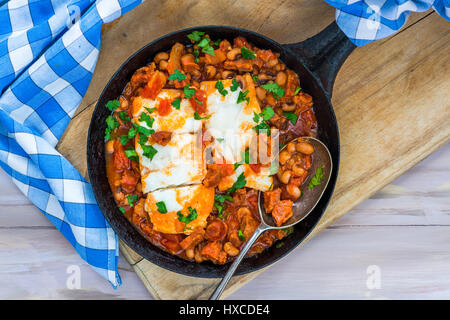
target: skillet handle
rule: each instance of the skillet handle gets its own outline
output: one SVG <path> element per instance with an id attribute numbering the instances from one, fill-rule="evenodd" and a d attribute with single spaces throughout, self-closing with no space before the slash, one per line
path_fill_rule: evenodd
<path id="1" fill-rule="evenodd" d="M 339 28 L 335 21 L 316 35 L 299 43 L 289 44 L 283 46 L 304 60 L 306 66 L 315 76 L 319 78 L 329 98 L 331 98 L 333 86 L 335 80 L 338 72 L 345 60 L 356 47 Z"/>

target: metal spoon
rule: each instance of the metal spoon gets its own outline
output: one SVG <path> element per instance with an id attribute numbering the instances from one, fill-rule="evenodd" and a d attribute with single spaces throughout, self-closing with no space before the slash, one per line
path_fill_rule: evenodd
<path id="1" fill-rule="evenodd" d="M 260 224 L 232 264 L 224 277 L 210 298 L 210 300 L 218 300 L 242 260 L 248 251 L 263 232 L 274 229 L 282 229 L 290 227 L 300 222 L 312 212 L 322 196 L 326 188 L 330 178 L 332 170 L 332 161 L 330 153 L 328 149 L 320 140 L 310 137 L 300 137 L 291 141 L 296 142 L 300 139 L 313 145 L 314 149 L 310 171 L 311 173 L 308 178 L 304 183 L 308 183 L 318 168 L 322 167 L 324 175 L 320 185 L 315 187 L 311 190 L 305 189 L 304 194 L 293 204 L 293 216 L 281 226 L 276 226 L 271 214 L 267 214 L 262 203 L 263 198 L 261 196 L 262 192 L 258 192 L 258 209 L 261 220 Z M 286 148 L 285 145 L 280 151 Z"/>

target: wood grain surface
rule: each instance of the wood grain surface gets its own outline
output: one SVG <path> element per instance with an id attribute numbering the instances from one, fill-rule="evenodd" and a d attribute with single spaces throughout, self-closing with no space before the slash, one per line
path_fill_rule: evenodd
<path id="1" fill-rule="evenodd" d="M 448 142 L 450 137 L 450 80 L 448 76 L 450 67 L 450 28 L 447 22 L 433 12 L 412 15 L 405 29 L 392 37 L 357 49 L 345 63 L 336 80 L 332 102 L 335 108 L 341 135 L 341 167 L 336 189 L 327 212 L 310 237 L 315 235 L 441 146 Z M 216 0 L 213 7 L 210 1 L 171 1 L 162 2 L 156 6 L 153 1 L 148 1 L 119 20 L 105 27 L 102 37 L 102 48 L 92 83 L 75 116 L 58 146 L 59 151 L 69 159 L 82 173 L 86 173 L 85 157 L 87 130 L 94 103 L 110 77 L 125 59 L 142 46 L 159 36 L 186 27 L 198 25 L 219 24 L 238 26 L 260 32 L 282 43 L 301 41 L 318 32 L 333 20 L 334 11 L 322 1 L 234 1 Z M 207 297 L 218 280 L 214 279 L 205 280 L 183 276 L 164 270 L 139 257 L 122 245 L 122 251 L 154 298 L 167 299 L 199 299 Z M 261 271 L 234 278 L 224 296 L 229 294 L 261 273 Z"/>

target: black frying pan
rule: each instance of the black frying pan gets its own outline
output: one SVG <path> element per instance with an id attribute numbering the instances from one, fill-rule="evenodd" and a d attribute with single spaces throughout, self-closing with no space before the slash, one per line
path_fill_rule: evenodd
<path id="1" fill-rule="evenodd" d="M 279 248 L 272 246 L 260 254 L 243 260 L 236 273 L 238 275 L 254 271 L 270 265 L 298 246 L 313 229 L 323 214 L 331 197 L 336 182 L 339 165 L 339 132 L 334 112 L 330 101 L 333 84 L 338 71 L 345 60 L 355 47 L 338 28 L 337 24 L 333 23 L 317 35 L 300 43 L 282 45 L 258 33 L 234 27 L 220 26 L 207 26 L 190 28 L 174 32 L 151 42 L 130 57 L 112 77 L 101 94 L 93 114 L 89 129 L 87 148 L 87 160 L 89 177 L 99 206 L 105 217 L 117 234 L 126 244 L 143 257 L 159 266 L 175 272 L 191 276 L 209 278 L 223 276 L 230 265 L 215 265 L 209 262 L 197 263 L 184 260 L 168 253 L 152 245 L 132 226 L 116 206 L 106 175 L 104 145 L 105 119 L 110 113 L 105 106 L 106 102 L 118 97 L 137 69 L 150 63 L 157 52 L 169 50 L 175 42 L 189 44 L 187 35 L 194 30 L 206 31 L 213 39 L 232 39 L 237 36 L 242 36 L 258 47 L 280 53 L 280 59 L 299 76 L 302 89 L 313 97 L 314 109 L 318 124 L 318 138 L 326 144 L 332 156 L 334 169 L 327 188 L 316 208 L 304 221 L 295 227 L 294 233 L 283 240 L 284 245 Z"/>

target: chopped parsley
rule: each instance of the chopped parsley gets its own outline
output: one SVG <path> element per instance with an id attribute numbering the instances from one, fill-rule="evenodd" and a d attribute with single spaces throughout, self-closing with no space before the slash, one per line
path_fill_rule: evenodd
<path id="1" fill-rule="evenodd" d="M 195 49 L 193 52 L 195 58 L 194 61 L 196 63 L 200 62 L 199 61 L 199 57 L 200 53 L 199 50 Z"/>
<path id="2" fill-rule="evenodd" d="M 241 173 L 230 189 L 229 188 L 228 193 L 231 193 L 237 190 L 242 188 L 246 185 L 247 181 L 246 182 L 244 173 Z"/>
<path id="3" fill-rule="evenodd" d="M 195 112 L 194 115 L 194 119 L 196 120 L 209 119 L 210 117 L 211 116 L 201 117 L 198 112 Z"/>
<path id="4" fill-rule="evenodd" d="M 182 80 L 186 79 L 186 75 L 182 73 L 177 69 L 175 69 L 174 73 L 171 74 L 168 78 L 168 80 L 175 80 L 182 81 Z"/>
<path id="5" fill-rule="evenodd" d="M 237 78 L 233 78 L 232 83 L 231 87 L 230 85 L 230 89 L 233 93 L 234 92 L 239 88 L 239 84 L 236 79 Z"/>
<path id="6" fill-rule="evenodd" d="M 125 155 L 131 160 L 135 160 L 133 161 L 139 162 L 139 158 L 137 153 L 133 148 L 129 148 L 124 151 Z"/>
<path id="7" fill-rule="evenodd" d="M 260 115 L 261 117 L 262 115 L 263 120 L 267 121 L 269 120 L 273 117 L 275 113 L 273 109 L 269 106 L 264 109 Z"/>
<path id="8" fill-rule="evenodd" d="M 245 241 L 246 241 L 245 237 L 241 229 L 239 229 L 238 234 L 239 239 L 244 242 Z"/>
<path id="9" fill-rule="evenodd" d="M 178 220 L 183 223 L 185 223 L 185 227 L 184 230 L 186 230 L 186 225 L 193 221 L 193 220 L 197 219 L 198 215 L 196 209 L 189 207 L 188 210 L 189 210 L 189 214 L 186 216 L 185 216 L 179 211 L 177 212 Z"/>
<path id="10" fill-rule="evenodd" d="M 298 118 L 296 114 L 291 112 L 285 112 L 283 113 L 286 118 L 294 125 L 295 125 L 297 121 L 297 117 Z"/>
<path id="11" fill-rule="evenodd" d="M 281 248 L 284 244 L 284 242 L 276 242 L 278 243 L 274 246 L 277 248 Z"/>
<path id="12" fill-rule="evenodd" d="M 255 52 L 254 52 L 250 50 L 244 46 L 242 47 L 241 48 L 241 53 L 243 58 L 248 59 L 255 59 L 256 57 L 256 56 Z"/>
<path id="13" fill-rule="evenodd" d="M 237 101 L 238 104 L 243 102 L 246 101 L 247 101 L 248 104 L 250 100 L 250 99 L 247 95 L 249 91 L 250 90 L 247 90 L 243 92 L 241 91 L 240 90 L 239 95 Z"/>
<path id="14" fill-rule="evenodd" d="M 264 121 L 267 121 L 271 119 L 274 115 L 275 114 L 274 110 L 270 107 L 266 107 L 259 115 L 255 111 L 253 119 L 256 124 L 257 122 L 257 125 L 252 129 L 258 133 L 259 133 L 260 130 L 264 130 L 266 131 L 268 136 L 270 136 L 270 126 Z"/>
<path id="15" fill-rule="evenodd" d="M 143 155 L 151 160 L 153 159 L 153 158 L 157 153 L 158 152 L 153 146 L 149 145 L 141 145 L 141 146 L 143 150 Z"/>
<path id="16" fill-rule="evenodd" d="M 149 129 L 145 127 L 135 124 L 134 127 L 136 128 L 137 132 L 143 135 L 148 136 L 154 133 L 156 131 L 152 129 Z"/>
<path id="17" fill-rule="evenodd" d="M 128 116 L 127 112 L 123 111 L 118 113 L 119 114 L 119 118 L 123 121 L 125 122 L 129 122 L 130 121 L 130 117 Z"/>
<path id="18" fill-rule="evenodd" d="M 151 117 L 146 113 L 141 113 L 140 118 L 139 116 L 139 121 L 144 122 L 146 123 L 149 128 L 152 128 L 153 124 L 155 120 L 155 119 Z"/>
<path id="19" fill-rule="evenodd" d="M 105 138 L 106 140 L 110 140 L 111 138 L 111 132 L 118 127 L 119 127 L 119 123 L 116 118 L 111 115 L 107 117 L 106 120 L 107 127 L 105 131 Z"/>
<path id="20" fill-rule="evenodd" d="M 191 41 L 196 42 L 200 41 L 203 35 L 205 35 L 205 32 L 199 31 L 193 31 L 192 33 L 187 35 L 187 36 Z"/>
<path id="21" fill-rule="evenodd" d="M 275 99 L 278 99 L 284 96 L 284 89 L 279 86 L 278 84 L 274 83 L 268 83 L 261 86 L 261 87 L 274 94 Z"/>
<path id="22" fill-rule="evenodd" d="M 294 95 L 296 95 L 300 92 L 301 88 L 302 87 L 297 87 L 294 93 Z"/>
<path id="23" fill-rule="evenodd" d="M 198 44 L 199 47 L 202 48 L 202 52 L 210 55 L 215 56 L 214 49 L 211 45 L 210 43 L 210 39 L 208 38 L 203 38 Z"/>
<path id="24" fill-rule="evenodd" d="M 151 113 L 157 109 L 156 107 L 152 108 L 145 107 L 145 108 L 149 114 L 150 113 Z"/>
<path id="25" fill-rule="evenodd" d="M 281 230 L 285 232 L 286 232 L 286 236 L 287 236 L 293 233 L 294 231 L 294 229 L 291 225 L 291 227 L 283 229 Z"/>
<path id="26" fill-rule="evenodd" d="M 107 106 L 105 107 L 111 111 L 114 111 L 115 110 L 120 106 L 120 102 L 116 99 L 117 100 L 111 100 L 107 102 L 105 106 Z"/>
<path id="27" fill-rule="evenodd" d="M 215 201 L 216 201 L 223 204 L 226 201 L 232 201 L 232 197 L 229 195 L 225 194 L 223 195 L 219 194 L 215 194 Z"/>
<path id="28" fill-rule="evenodd" d="M 158 212 L 162 213 L 164 213 L 162 214 L 167 213 L 167 209 L 165 203 L 162 201 L 158 202 L 156 204 Z"/>
<path id="29" fill-rule="evenodd" d="M 258 76 L 257 75 L 253 75 L 252 78 L 255 83 L 257 82 L 258 78 Z"/>
<path id="30" fill-rule="evenodd" d="M 188 83 L 188 85 L 184 86 L 184 91 L 185 97 L 189 99 L 192 98 L 195 93 L 196 90 L 194 88 L 190 88 Z"/>
<path id="31" fill-rule="evenodd" d="M 119 209 L 124 215 L 125 213 L 125 209 L 121 207 L 119 207 Z"/>
<path id="32" fill-rule="evenodd" d="M 308 189 L 311 190 L 315 187 L 320 185 L 324 177 L 324 173 L 322 167 L 319 167 L 316 171 L 315 175 L 311 178 L 310 183 L 309 181 Z"/>
<path id="33" fill-rule="evenodd" d="M 215 87 L 222 96 L 226 96 L 228 93 L 228 91 L 224 89 L 224 87 L 222 81 L 218 80 L 215 85 Z"/>
<path id="34" fill-rule="evenodd" d="M 120 142 L 123 146 L 124 145 L 128 143 L 130 139 L 129 140 L 128 135 L 121 135 L 120 138 Z"/>
<path id="35" fill-rule="evenodd" d="M 176 109 L 179 110 L 180 108 L 181 98 L 176 98 L 176 99 L 172 101 L 171 105 Z"/>
<path id="36" fill-rule="evenodd" d="M 217 39 L 217 40 L 212 43 L 216 46 L 219 46 L 221 41 L 221 39 Z"/>
<path id="37" fill-rule="evenodd" d="M 126 197 L 128 201 L 128 204 L 132 207 L 134 207 L 134 205 L 138 200 L 138 195 L 127 195 Z"/>

